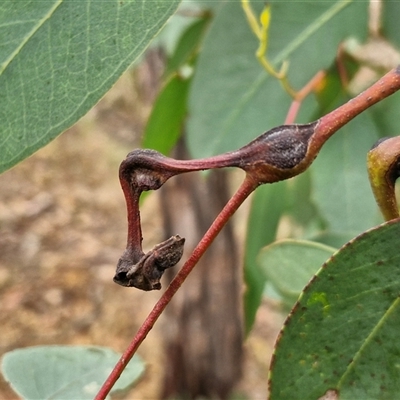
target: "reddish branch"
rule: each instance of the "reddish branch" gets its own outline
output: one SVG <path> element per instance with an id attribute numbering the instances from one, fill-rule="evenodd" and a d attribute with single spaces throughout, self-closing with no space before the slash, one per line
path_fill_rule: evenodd
<path id="1" fill-rule="evenodd" d="M 97 395 L 96 400 L 104 399 L 162 312 L 216 236 L 232 215 L 249 195 L 254 190 L 261 184 L 277 182 L 298 175 L 309 167 L 326 141 L 340 128 L 366 109 L 400 89 L 400 66 L 392 70 L 364 92 L 340 107 L 310 124 L 298 125 L 284 125 L 272 129 L 238 150 L 205 159 L 184 161 L 171 159 L 151 150 L 136 150 L 130 153 L 122 163 L 120 169 L 120 180 L 126 198 L 128 217 L 128 240 L 127 247 L 117 266 L 115 281 L 125 286 L 136 286 L 145 290 L 160 289 L 159 280 L 165 268 L 169 268 L 179 260 L 183 244 L 182 238 L 174 237 L 159 245 L 145 255 L 141 248 L 142 238 L 140 225 L 139 198 L 142 191 L 158 189 L 168 178 L 181 173 L 215 168 L 238 167 L 245 171 L 246 177 L 239 189 L 223 209 L 199 243 L 189 258 L 154 307 Z"/>

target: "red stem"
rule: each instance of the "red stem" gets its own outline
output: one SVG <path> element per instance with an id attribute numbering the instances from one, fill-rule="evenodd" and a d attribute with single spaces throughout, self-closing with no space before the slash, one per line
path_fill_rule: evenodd
<path id="1" fill-rule="evenodd" d="M 144 339 L 176 292 L 183 283 L 196 264 L 229 219 L 249 195 L 259 184 L 267 181 L 259 180 L 254 169 L 254 176 L 249 172 L 239 189 L 222 210 L 194 250 L 193 252 L 154 307 L 140 328 L 127 349 L 118 362 L 97 395 L 96 400 L 104 399 L 108 394 Z M 355 98 L 328 114 L 320 118 L 315 128 L 310 147 L 308 149 L 309 156 L 302 168 L 298 168 L 296 174 L 302 172 L 316 156 L 319 150 L 328 138 L 334 134 L 337 130 L 363 111 L 400 89 L 400 66 L 392 70 L 373 85 Z M 204 160 L 194 160 L 190 162 L 171 160 L 176 170 L 171 172 L 171 176 L 175 174 L 194 170 L 214 168 L 220 168 L 226 166 L 233 166 L 232 161 L 238 154 L 250 146 L 246 146 L 240 150 Z M 317 75 L 304 89 L 303 95 L 309 92 L 322 77 Z M 141 235 L 140 231 L 133 231 L 129 234 L 137 239 Z M 131 203 L 128 208 L 133 215 Z M 129 188 L 123 185 L 124 192 Z M 129 217 L 137 217 L 132 215 Z"/>
<path id="2" fill-rule="evenodd" d="M 289 125 L 294 123 L 296 119 L 297 115 L 301 105 L 301 101 L 295 100 L 293 100 L 290 106 L 284 122 L 285 125 Z"/>
<path id="3" fill-rule="evenodd" d="M 297 92 L 295 97 L 291 104 L 285 120 L 284 124 L 292 124 L 294 123 L 301 105 L 304 99 L 319 85 L 326 75 L 325 71 L 321 71 L 323 70 L 317 72 L 305 86 Z"/>
<path id="4" fill-rule="evenodd" d="M 183 283 L 201 257 L 224 226 L 248 196 L 257 188 L 258 182 L 252 178 L 249 173 L 237 191 L 224 207 L 193 251 L 191 255 L 177 274 L 161 297 L 155 305 L 118 362 L 101 388 L 95 398 L 95 400 L 104 400 L 114 385 L 142 342 L 153 327 L 159 317 L 174 295 Z"/>
<path id="5" fill-rule="evenodd" d="M 142 235 L 140 222 L 139 203 L 139 194 L 133 196 L 131 192 L 131 188 L 127 180 L 120 177 L 120 183 L 126 200 L 127 210 L 128 227 L 127 244 L 127 248 L 133 251 L 137 254 L 142 253 L 141 242 L 142 244 Z"/>
<path id="6" fill-rule="evenodd" d="M 339 129 L 363 111 L 380 101 L 394 93 L 400 89 L 400 65 L 396 68 L 391 70 L 374 84 L 363 92 L 343 105 L 324 116 L 320 118 L 319 123 L 315 131 L 313 141 L 321 146 Z"/>

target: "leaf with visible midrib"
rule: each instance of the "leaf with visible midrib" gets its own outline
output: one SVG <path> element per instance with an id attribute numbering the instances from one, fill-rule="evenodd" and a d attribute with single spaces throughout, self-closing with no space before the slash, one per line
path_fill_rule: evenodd
<path id="1" fill-rule="evenodd" d="M 45 2 L 4 0 L 0 6 L 0 63 L 0 172 L 9 168 L 43 146 L 79 119 L 106 93 L 118 78 L 144 50 L 154 36 L 177 8 L 179 0 L 95 1 L 54 0 Z"/>
<path id="2" fill-rule="evenodd" d="M 398 338 L 400 318 L 400 277 L 399 273 L 400 257 L 398 240 L 400 236 L 400 220 L 395 220 L 368 231 L 346 245 L 330 259 L 306 288 L 286 321 L 278 342 L 271 366 L 270 387 L 272 399 L 288 399 L 315 400 L 331 389 L 337 390 L 340 399 L 366 398 L 370 399 L 397 398 L 400 388 L 400 344 Z"/>

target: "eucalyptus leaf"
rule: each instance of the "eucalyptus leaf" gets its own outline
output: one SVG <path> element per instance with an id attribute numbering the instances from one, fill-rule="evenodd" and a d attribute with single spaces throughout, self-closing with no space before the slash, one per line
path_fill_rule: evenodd
<path id="1" fill-rule="evenodd" d="M 359 68 L 359 64 L 347 57 L 342 57 L 339 64 L 336 59 L 331 66 L 325 71 L 325 75 L 322 81 L 316 86 L 315 93 L 319 106 L 319 110 L 313 119 L 316 119 L 335 109 L 339 105 L 346 101 L 347 101 L 347 93 L 341 72 L 342 74 L 343 68 L 346 72 L 346 79 L 351 82 Z"/>
<path id="2" fill-rule="evenodd" d="M 354 236 L 382 221 L 379 214 L 370 186 L 366 166 L 366 154 L 379 137 L 378 133 L 369 113 L 365 112 L 345 126 L 325 144 L 310 170 L 312 175 L 313 183 L 313 191 L 312 196 L 321 216 L 327 221 L 329 231 L 348 232 Z"/>
<path id="3" fill-rule="evenodd" d="M 331 256 L 337 249 L 314 242 L 299 240 L 286 239 L 272 243 L 272 244 L 263 248 L 258 257 L 258 263 L 266 275 L 268 281 L 272 283 L 278 292 L 287 302 L 292 304 L 296 301 L 304 287 L 327 259 Z"/>
<path id="4" fill-rule="evenodd" d="M 192 58 L 196 55 L 199 49 L 202 38 L 204 35 L 205 30 L 209 23 L 209 19 L 207 15 L 206 17 L 197 20 L 188 27 L 182 34 L 178 42 L 175 50 L 167 62 L 165 74 L 167 76 L 172 73 L 176 72 Z"/>
<path id="5" fill-rule="evenodd" d="M 191 77 L 182 76 L 180 69 L 186 65 L 194 68 L 196 56 L 205 30 L 208 24 L 208 16 L 197 20 L 187 27 L 181 34 L 179 38 L 174 52 L 168 60 L 164 75 L 168 78 L 157 98 L 153 106 L 144 134 L 142 142 L 142 147 L 154 149 L 166 155 L 170 152 L 183 132 L 183 127 L 187 112 L 187 96 L 191 81 Z"/>
<path id="6" fill-rule="evenodd" d="M 400 290 L 398 238 L 400 237 L 400 220 L 392 220 L 366 232 L 347 244 L 332 257 L 309 283 L 285 323 L 279 337 L 271 364 L 270 383 L 270 399 L 288 399 L 315 400 L 326 394 L 328 390 L 334 391 L 340 399 L 398 399 L 400 376 L 400 344 L 398 338 L 398 330 L 400 318 L 400 309 L 399 294 Z"/>
<path id="7" fill-rule="evenodd" d="M 383 32 L 386 38 L 393 44 L 398 47 L 400 46 L 400 35 L 398 27 L 398 16 L 400 12 L 400 3 L 396 1 L 389 1 L 385 2 L 382 8 L 382 22 Z"/>
<path id="8" fill-rule="evenodd" d="M 150 148 L 158 151 L 166 155 L 170 152 L 182 133 L 182 128 L 186 114 L 186 103 L 188 90 L 190 83 L 190 79 L 183 79 L 177 73 L 169 79 L 169 80 L 162 89 L 155 102 L 145 130 L 142 145 L 145 148 Z"/>
<path id="9" fill-rule="evenodd" d="M 247 23 L 239 1 L 232 1 L 224 4 L 217 12 L 205 39 L 190 94 L 189 101 L 188 142 L 191 153 L 195 157 L 207 156 L 238 148 L 270 128 L 283 123 L 291 101 L 289 96 L 283 91 L 276 79 L 268 75 L 257 62 L 255 55 L 258 44 Z M 367 9 L 367 1 L 349 1 L 327 2 L 304 1 L 292 2 L 272 1 L 268 56 L 277 67 L 286 59 L 290 60 L 289 79 L 295 87 L 300 88 L 320 69 L 329 67 L 335 57 L 339 43 L 350 34 L 362 41 L 366 33 Z M 309 122 L 318 105 L 309 98 L 311 104 L 303 109 L 298 121 Z M 264 2 L 251 2 L 256 12 L 260 12 Z"/>
<path id="10" fill-rule="evenodd" d="M 346 243 L 352 239 L 357 236 L 357 232 L 343 232 L 323 230 L 317 234 L 311 237 L 311 240 L 331 247 L 338 248 L 342 247 Z"/>
<path id="11" fill-rule="evenodd" d="M 119 77 L 140 55 L 178 6 L 179 0 L 94 1 L 53 0 L 40 2 L 4 0 L 0 5 L 0 35 L 3 39 L 0 48 L 0 155 L 0 172 L 9 168 L 49 142 L 84 115 L 112 86 Z"/>
<path id="12" fill-rule="evenodd" d="M 245 327 L 247 333 L 249 332 L 254 322 L 257 311 L 261 301 L 266 278 L 256 260 L 259 252 L 261 248 L 275 240 L 278 224 L 286 208 L 287 186 L 287 182 L 283 181 L 272 185 L 264 185 L 257 189 L 252 198 L 251 208 L 248 221 L 244 262 L 244 278 L 246 286 L 246 290 L 244 296 L 244 305 Z"/>
<path id="13" fill-rule="evenodd" d="M 303 173 L 293 178 L 288 181 L 288 194 L 287 196 L 288 212 L 295 222 L 305 230 L 312 224 L 316 223 L 315 221 L 320 219 L 315 205 L 312 198 L 312 181 L 310 171 L 308 170 Z"/>
<path id="14" fill-rule="evenodd" d="M 395 136 L 400 135 L 400 127 L 398 119 L 393 116 L 400 115 L 400 95 L 398 94 L 388 98 L 384 101 L 377 104 L 373 107 L 370 110 L 371 115 L 377 131 L 380 137 L 384 137 Z"/>
<path id="15" fill-rule="evenodd" d="M 91 346 L 38 346 L 19 349 L 8 352 L 3 356 L 1 368 L 5 378 L 18 395 L 25 399 L 81 399 L 92 399 L 97 393 L 121 356 L 108 348 Z M 139 378 L 144 371 L 144 364 L 138 356 L 134 356 L 113 388 L 111 392 L 126 390 Z"/>

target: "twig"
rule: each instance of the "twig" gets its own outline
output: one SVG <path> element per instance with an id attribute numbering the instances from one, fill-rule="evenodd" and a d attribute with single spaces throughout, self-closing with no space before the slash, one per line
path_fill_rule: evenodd
<path id="1" fill-rule="evenodd" d="M 335 132 L 355 117 L 370 107 L 386 98 L 400 89 L 400 64 L 398 67 L 393 69 L 381 78 L 375 83 L 363 92 L 343 105 L 324 116 L 320 118 L 318 126 L 316 127 L 315 136 L 313 140 L 320 148 Z"/>
<path id="2" fill-rule="evenodd" d="M 160 315 L 201 257 L 229 219 L 243 202 L 260 184 L 277 182 L 298 175 L 309 167 L 326 141 L 341 127 L 362 112 L 400 89 L 400 66 L 398 66 L 365 91 L 350 101 L 312 123 L 300 125 L 283 125 L 266 132 L 239 150 L 201 160 L 180 161 L 166 158 L 153 151 L 138 151 L 134 163 L 142 157 L 142 164 L 135 164 L 140 167 L 129 172 L 137 175 L 135 179 L 148 188 L 156 189 L 171 176 L 195 170 L 233 166 L 243 169 L 246 173 L 244 182 L 222 210 L 160 299 L 156 304 L 127 349 L 102 387 L 95 399 L 99 400 L 105 398 L 136 351 Z M 132 211 L 133 217 L 139 221 L 139 215 Z M 130 236 L 137 237 L 134 231 L 130 231 Z M 143 166 L 147 166 L 148 170 L 144 171 Z M 131 187 L 136 195 L 135 186 Z M 125 187 L 124 192 L 130 193 Z"/>
<path id="3" fill-rule="evenodd" d="M 297 92 L 295 94 L 285 120 L 285 124 L 292 124 L 294 123 L 302 102 L 310 93 L 316 89 L 326 76 L 326 72 L 321 70 L 317 72 L 305 86 Z"/>
<path id="4" fill-rule="evenodd" d="M 95 400 L 104 400 L 144 339 L 150 331 L 161 314 L 176 292 L 186 279 L 198 261 L 224 226 L 239 207 L 250 194 L 258 185 L 248 173 L 244 181 L 238 190 L 225 206 L 198 244 L 191 255 L 180 270 L 156 304 L 140 328 L 124 353 L 105 382 L 95 398 Z"/>

